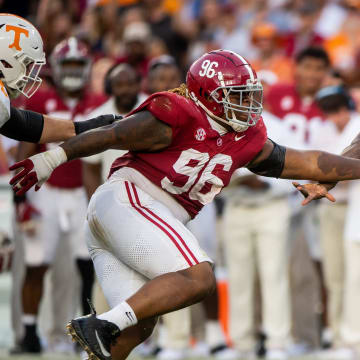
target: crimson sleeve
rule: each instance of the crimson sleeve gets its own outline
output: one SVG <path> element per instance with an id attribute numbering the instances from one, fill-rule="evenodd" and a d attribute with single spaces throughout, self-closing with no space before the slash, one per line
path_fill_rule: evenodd
<path id="1" fill-rule="evenodd" d="M 147 110 L 153 114 L 157 119 L 162 121 L 174 128 L 178 127 L 179 125 L 178 107 L 174 101 L 169 97 L 163 95 L 154 97 L 151 101 L 147 106 Z"/>

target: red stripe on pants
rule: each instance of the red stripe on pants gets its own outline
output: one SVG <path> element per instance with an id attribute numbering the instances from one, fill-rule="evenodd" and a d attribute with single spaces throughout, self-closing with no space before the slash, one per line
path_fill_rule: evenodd
<path id="1" fill-rule="evenodd" d="M 128 196 L 131 204 L 133 208 L 137 211 L 148 220 L 155 225 L 160 229 L 171 239 L 174 244 L 178 249 L 185 259 L 189 265 L 189 266 L 193 266 L 193 265 L 188 257 L 172 235 L 161 225 L 156 222 L 146 214 L 145 213 L 142 209 L 136 206 L 132 198 L 132 196 L 130 190 L 129 183 L 125 180 L 125 185 Z"/>
<path id="2" fill-rule="evenodd" d="M 145 210 L 158 220 L 158 221 L 162 223 L 166 226 L 175 234 L 196 264 L 200 264 L 196 258 L 183 239 L 174 228 L 173 228 L 156 214 L 149 209 L 145 207 L 142 206 L 139 199 L 136 188 L 134 184 L 131 184 L 134 192 L 136 201 L 138 206 Z"/>

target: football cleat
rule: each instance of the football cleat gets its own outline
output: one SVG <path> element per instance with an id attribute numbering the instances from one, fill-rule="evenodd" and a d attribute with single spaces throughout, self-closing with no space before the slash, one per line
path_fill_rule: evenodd
<path id="1" fill-rule="evenodd" d="M 42 351 L 40 339 L 36 333 L 36 327 L 33 325 L 26 325 L 25 328 L 25 335 L 21 342 L 9 350 L 10 355 L 33 354 L 40 354 Z"/>
<path id="2" fill-rule="evenodd" d="M 96 312 L 91 303 L 89 302 L 92 312 L 91 314 L 74 319 L 69 322 L 67 326 L 68 333 L 72 336 L 73 340 L 79 343 L 83 349 L 87 352 L 89 360 L 111 360 L 111 346 L 115 344 L 116 340 L 122 331 L 114 324 L 108 321 L 99 319 L 96 316 Z"/>

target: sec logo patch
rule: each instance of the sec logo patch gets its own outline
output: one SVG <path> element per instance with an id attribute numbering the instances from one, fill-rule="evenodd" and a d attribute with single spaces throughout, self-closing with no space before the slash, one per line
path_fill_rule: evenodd
<path id="1" fill-rule="evenodd" d="M 195 132 L 195 139 L 199 141 L 204 141 L 206 138 L 206 133 L 204 129 L 202 128 L 198 128 Z"/>

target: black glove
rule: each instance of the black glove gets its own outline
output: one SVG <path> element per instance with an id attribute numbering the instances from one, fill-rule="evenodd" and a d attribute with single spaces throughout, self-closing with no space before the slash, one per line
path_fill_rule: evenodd
<path id="1" fill-rule="evenodd" d="M 123 116 L 113 114 L 109 114 L 107 115 L 102 115 L 95 118 L 89 119 L 84 121 L 80 121 L 74 122 L 75 130 L 75 131 L 77 135 L 86 131 L 96 128 L 112 124 L 114 122 L 123 118 Z"/>

